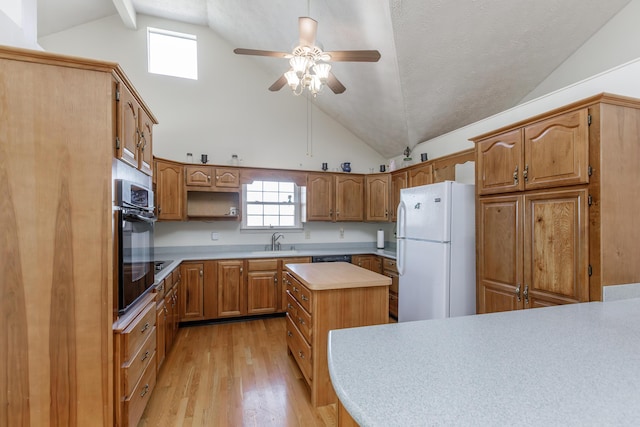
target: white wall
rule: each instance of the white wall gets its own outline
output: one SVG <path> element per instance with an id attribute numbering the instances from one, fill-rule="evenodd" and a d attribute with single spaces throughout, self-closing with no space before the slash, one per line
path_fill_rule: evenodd
<path id="1" fill-rule="evenodd" d="M 157 156 L 186 162 L 186 152 L 192 152 L 196 163 L 202 153 L 208 154 L 211 163 L 224 164 L 235 154 L 239 155 L 242 165 L 294 169 L 319 170 L 322 162 L 327 162 L 332 170 L 338 168 L 340 163 L 350 160 L 354 172 L 369 172 L 370 167 L 376 169 L 386 160 L 335 121 L 312 106 L 312 144 L 307 141 L 307 98 L 293 96 L 286 88 L 275 94 L 266 89 L 278 78 L 256 69 L 251 58 L 233 54 L 233 48 L 207 27 L 193 25 L 138 15 L 138 30 L 127 30 L 115 15 L 42 38 L 38 42 L 48 51 L 112 61 L 120 64 L 160 122 L 154 129 L 153 151 Z M 194 34 L 198 37 L 199 61 L 199 81 L 149 74 L 147 71 L 146 32 L 147 26 Z M 238 222 L 210 222 L 158 223 L 155 234 L 156 246 L 199 246 L 241 244 L 268 244 L 270 233 L 241 232 Z M 375 242 L 379 224 L 329 223 L 306 223 L 303 231 L 286 233 L 284 246 L 300 243 L 335 243 Z M 219 232 L 220 240 L 211 241 L 211 231 Z M 344 228 L 344 237 L 340 238 L 339 228 Z"/>
<path id="2" fill-rule="evenodd" d="M 416 145 L 412 154 L 414 162 L 421 157 L 419 153 L 427 152 L 430 159 L 474 147 L 468 139 L 580 99 L 603 92 L 607 92 L 640 98 L 640 66 L 638 62 L 640 58 L 640 0 L 633 0 L 616 15 L 533 91 L 525 97 L 520 105 L 464 127 Z M 402 155 L 394 159 L 398 165 L 402 162 Z"/>
<path id="3" fill-rule="evenodd" d="M 154 129 L 153 151 L 157 156 L 186 162 L 186 152 L 192 152 L 196 161 L 204 153 L 209 155 L 210 163 L 226 164 L 233 154 L 238 154 L 243 166 L 254 166 L 297 169 L 319 170 L 322 162 L 328 162 L 330 168 L 338 168 L 340 163 L 350 160 L 353 172 L 367 172 L 386 160 L 346 129 L 317 109 L 312 110 L 312 148 L 307 142 L 307 101 L 305 97 L 295 97 L 285 88 L 275 94 L 266 90 L 277 77 L 256 69 L 252 58 L 233 54 L 233 47 L 206 27 L 138 15 L 138 30 L 130 30 L 124 27 L 118 14 L 39 39 L 40 45 L 48 51 L 113 61 L 120 64 L 160 122 Z M 147 26 L 194 34 L 198 37 L 199 68 L 197 81 L 147 73 L 146 30 Z"/>
<path id="4" fill-rule="evenodd" d="M 37 43 L 37 0 L 0 0 L 0 45 L 6 45 L 32 49 L 40 49 Z"/>

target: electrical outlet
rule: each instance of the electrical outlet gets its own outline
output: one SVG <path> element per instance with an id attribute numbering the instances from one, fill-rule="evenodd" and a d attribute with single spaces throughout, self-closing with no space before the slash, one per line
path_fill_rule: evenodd
<path id="1" fill-rule="evenodd" d="M 311 231 L 307 230 L 305 232 L 305 239 L 310 239 L 310 232 Z"/>
<path id="2" fill-rule="evenodd" d="M 340 228 L 339 231 L 340 239 L 343 239 L 344 237 L 344 228 Z"/>
<path id="3" fill-rule="evenodd" d="M 220 236 L 218 232 L 212 232 L 211 235 L 211 240 L 215 241 L 219 240 Z"/>

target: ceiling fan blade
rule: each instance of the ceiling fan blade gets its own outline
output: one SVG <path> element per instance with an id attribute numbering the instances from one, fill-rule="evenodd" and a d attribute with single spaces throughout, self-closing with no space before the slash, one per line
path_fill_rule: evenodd
<path id="1" fill-rule="evenodd" d="M 279 91 L 287 82 L 287 80 L 283 74 L 279 79 L 274 82 L 269 88 L 270 91 Z"/>
<path id="2" fill-rule="evenodd" d="M 313 19 L 308 17 L 299 17 L 299 42 L 301 46 L 315 46 L 318 22 Z"/>
<path id="3" fill-rule="evenodd" d="M 331 61 L 338 61 L 361 62 L 377 62 L 381 56 L 378 50 L 351 50 L 349 51 L 332 51 L 324 52 L 324 55 L 329 55 Z"/>
<path id="4" fill-rule="evenodd" d="M 334 74 L 330 72 L 327 81 L 326 85 L 336 94 L 338 94 L 343 93 L 346 89 L 346 87 L 336 78 Z"/>
<path id="5" fill-rule="evenodd" d="M 288 58 L 292 57 L 290 53 L 271 51 L 251 49 L 238 48 L 234 49 L 234 53 L 244 55 L 266 56 L 273 57 Z"/>

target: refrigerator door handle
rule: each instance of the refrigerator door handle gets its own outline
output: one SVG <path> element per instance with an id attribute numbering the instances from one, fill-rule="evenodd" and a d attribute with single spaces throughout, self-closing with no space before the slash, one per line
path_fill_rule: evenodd
<path id="1" fill-rule="evenodd" d="M 397 267 L 399 275 L 403 275 L 405 271 L 405 243 L 406 245 L 405 236 L 405 226 L 406 222 L 405 218 L 406 214 L 406 208 L 405 204 L 402 200 L 398 205 L 397 216 Z"/>

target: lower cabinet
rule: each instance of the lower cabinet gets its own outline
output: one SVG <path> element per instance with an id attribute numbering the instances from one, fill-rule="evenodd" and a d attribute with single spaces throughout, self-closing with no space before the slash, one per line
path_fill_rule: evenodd
<path id="1" fill-rule="evenodd" d="M 278 281 L 278 259 L 255 259 L 247 261 L 247 314 L 262 314 L 275 313 L 278 308 L 278 296 L 280 288 Z"/>
<path id="2" fill-rule="evenodd" d="M 375 255 L 352 255 L 352 264 L 357 265 L 362 268 L 369 269 L 367 270 L 373 271 L 380 274 L 383 272 L 382 262 L 381 258 Z"/>
<path id="3" fill-rule="evenodd" d="M 180 320 L 185 321 L 202 320 L 205 318 L 204 313 L 204 284 L 205 280 L 204 273 L 204 262 L 183 262 L 181 266 L 181 271 L 183 279 L 180 296 L 181 301 L 180 306 Z"/>
<path id="4" fill-rule="evenodd" d="M 247 308 L 246 303 L 247 297 L 244 282 L 244 260 L 226 260 L 217 262 L 217 317 L 233 317 L 242 316 L 247 314 Z"/>
<path id="5" fill-rule="evenodd" d="M 180 266 L 168 274 L 159 287 L 156 309 L 157 347 L 157 370 L 159 371 L 166 357 L 169 353 L 173 346 L 179 323 L 179 301 L 181 274 Z"/>
<path id="6" fill-rule="evenodd" d="M 477 294 L 478 314 L 588 301 L 589 297 L 588 256 L 588 195 L 586 189 L 544 191 L 479 198 L 477 217 L 478 224 L 477 237 Z"/>
<path id="7" fill-rule="evenodd" d="M 114 342 L 115 376 L 115 412 L 116 426 L 136 426 L 155 386 L 156 378 L 156 338 L 157 334 L 156 321 L 156 294 L 149 294 L 126 314 L 120 317 L 114 325 Z"/>
<path id="8" fill-rule="evenodd" d="M 398 316 L 399 290 L 399 278 L 396 261 L 392 259 L 385 258 L 382 260 L 383 264 L 383 274 L 391 278 L 392 282 L 389 291 L 389 315 L 397 320 Z"/>

